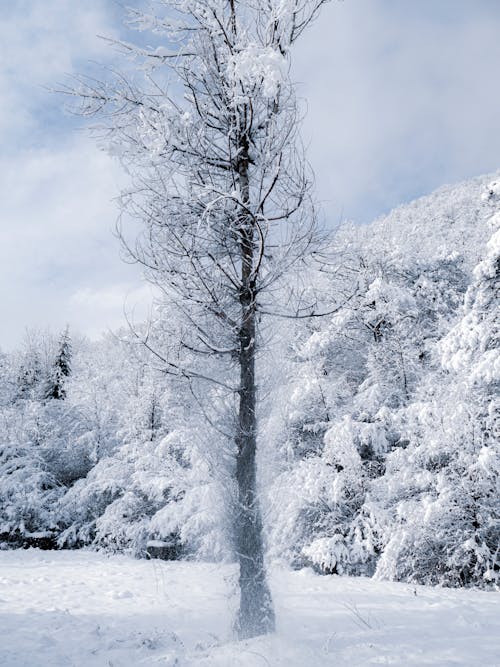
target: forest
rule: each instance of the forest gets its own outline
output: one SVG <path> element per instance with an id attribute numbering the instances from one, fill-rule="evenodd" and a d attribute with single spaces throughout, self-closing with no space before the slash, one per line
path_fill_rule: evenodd
<path id="1" fill-rule="evenodd" d="M 450 586 L 494 587 L 499 571 L 499 383 L 500 181 L 490 176 L 443 188 L 366 226 L 342 225 L 336 231 L 325 261 L 301 277 L 320 309 L 335 311 L 321 318 L 275 319 L 268 327 L 269 346 L 257 361 L 262 376 L 258 462 L 266 544 L 270 558 L 297 567 L 310 566 L 322 573 L 365 575 L 393 580 Z M 230 511 L 234 498 L 234 444 L 220 426 L 231 420 L 225 390 L 165 373 L 160 360 L 147 348 L 168 346 L 175 316 L 163 308 L 154 313 L 150 323 L 110 333 L 95 343 L 70 332 L 29 332 L 16 351 L 1 356 L 0 536 L 3 548 L 35 546 L 54 549 L 92 548 L 144 557 L 159 552 L 165 558 L 230 562 L 234 557 Z"/>

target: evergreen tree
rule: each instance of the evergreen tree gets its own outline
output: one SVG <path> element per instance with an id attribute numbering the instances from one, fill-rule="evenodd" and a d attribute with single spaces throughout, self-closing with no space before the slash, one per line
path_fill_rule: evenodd
<path id="1" fill-rule="evenodd" d="M 71 373 L 71 364 L 72 350 L 68 326 L 61 336 L 59 341 L 57 353 L 52 366 L 50 370 L 50 374 L 47 380 L 44 398 L 48 399 L 61 400 L 66 399 L 66 393 L 65 384 L 67 379 Z"/>
<path id="2" fill-rule="evenodd" d="M 19 399 L 37 399 L 40 395 L 40 386 L 42 379 L 42 367 L 39 350 L 33 348 L 25 351 L 19 370 L 17 381 L 18 390 L 17 394 Z"/>

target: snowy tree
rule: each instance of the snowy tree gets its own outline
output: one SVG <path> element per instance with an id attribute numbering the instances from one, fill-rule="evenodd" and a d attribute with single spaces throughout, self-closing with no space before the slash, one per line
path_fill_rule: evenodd
<path id="1" fill-rule="evenodd" d="M 486 183 L 485 177 L 438 192 L 395 211 L 365 228 L 343 225 L 334 239 L 334 253 L 339 260 L 328 274 L 331 295 L 342 295 L 344 301 L 332 316 L 316 322 L 316 327 L 303 327 L 289 351 L 289 385 L 282 393 L 283 414 L 275 439 L 281 453 L 281 472 L 271 486 L 269 498 L 279 497 L 281 502 L 272 504 L 271 552 L 297 565 L 310 564 L 322 572 L 372 574 L 384 550 L 378 573 L 394 579 L 429 576 L 429 581 L 444 581 L 445 558 L 435 552 L 435 559 L 412 561 L 416 539 L 426 557 L 425 545 L 436 537 L 438 521 L 427 525 L 419 512 L 425 510 L 420 502 L 430 483 L 436 484 L 440 473 L 434 465 L 431 450 L 442 443 L 442 421 L 449 421 L 456 449 L 463 436 L 458 435 L 463 423 L 477 432 L 481 424 L 480 412 L 451 417 L 450 409 L 472 407 L 479 395 L 477 386 L 466 398 L 457 394 L 458 378 L 443 376 L 440 343 L 456 322 L 488 229 L 494 194 L 483 201 L 479 196 Z M 407 540 L 395 566 L 396 533 Z M 476 493 L 456 484 L 465 500 Z M 455 518 L 455 531 L 466 523 L 465 516 Z M 456 545 L 456 536 L 449 527 L 448 546 Z M 484 328 L 492 333 L 492 322 L 487 321 Z M 429 470 L 419 471 L 425 460 Z M 439 518 L 445 525 L 446 512 Z M 424 443 L 430 447 L 424 457 Z M 491 405 L 491 394 L 484 404 Z M 431 571 L 439 578 L 431 580 Z"/>
<path id="2" fill-rule="evenodd" d="M 472 283 L 467 291 L 463 308 L 458 321 L 437 345 L 441 367 L 424 381 L 413 403 L 400 414 L 400 425 L 406 441 L 406 448 L 395 451 L 388 457 L 386 475 L 374 489 L 373 499 L 381 505 L 376 510 L 386 534 L 384 552 L 377 569 L 377 575 L 423 583 L 453 585 L 485 585 L 498 579 L 499 530 L 498 497 L 500 481 L 499 420 L 498 390 L 500 377 L 499 354 L 499 324 L 498 308 L 500 301 L 499 240 L 499 216 L 496 212 L 489 221 L 494 233 L 487 245 L 487 254 L 474 270 Z M 495 200 L 495 182 L 488 189 L 487 199 Z"/>
<path id="3" fill-rule="evenodd" d="M 55 339 L 49 334 L 30 332 L 21 351 L 12 353 L 4 364 L 8 389 L 0 406 L 0 417 L 2 424 L 2 434 L 0 442 L 0 499 L 3 539 L 14 544 L 37 544 L 37 539 L 44 539 L 46 545 L 54 546 L 58 528 L 54 508 L 65 491 L 77 480 L 85 476 L 92 466 L 87 428 L 80 411 L 71 401 L 52 400 L 46 397 L 47 386 L 54 387 L 54 368 L 68 368 L 64 358 L 67 350 L 65 336 L 58 355 Z M 59 383 L 59 398 L 63 397 L 61 377 Z"/>
<path id="4" fill-rule="evenodd" d="M 227 499 L 224 494 L 224 486 L 211 469 L 210 457 L 206 455 L 213 434 L 208 429 L 187 384 L 151 364 L 147 350 L 127 331 L 120 331 L 120 340 L 115 336 L 87 346 L 75 356 L 74 371 L 68 390 L 68 401 L 77 405 L 83 422 L 88 429 L 85 438 L 92 454 L 93 466 L 86 476 L 79 479 L 59 498 L 54 509 L 59 526 L 58 545 L 67 548 L 88 546 L 109 551 L 124 551 L 139 557 L 147 557 L 149 550 L 148 544 L 168 544 L 168 558 L 226 559 L 230 553 L 227 522 L 223 514 Z M 63 402 L 53 401 L 56 406 Z"/>
<path id="5" fill-rule="evenodd" d="M 18 398 L 23 399 L 36 399 L 41 397 L 41 384 L 43 381 L 43 374 L 41 354 L 38 340 L 37 342 L 32 331 L 27 336 L 25 341 L 18 372 L 17 384 L 18 388 Z"/>
<path id="6" fill-rule="evenodd" d="M 458 542 L 456 551 L 449 559 L 449 567 L 458 571 L 462 583 L 497 580 L 500 567 L 500 518 L 498 510 L 498 497 L 500 489 L 500 212 L 500 182 L 495 180 L 488 188 L 487 197 L 497 209 L 488 222 L 493 234 L 486 245 L 486 257 L 475 267 L 473 283 L 467 291 L 462 318 L 444 339 L 441 345 L 443 367 L 449 372 L 458 390 L 451 423 L 456 423 L 458 477 L 455 488 L 464 537 Z"/>
<path id="7" fill-rule="evenodd" d="M 238 625 L 241 638 L 273 630 L 275 620 L 265 575 L 261 520 L 256 481 L 257 398 L 256 353 L 265 340 L 258 326 L 261 317 L 276 311 L 275 294 L 286 273 L 298 267 L 316 243 L 315 217 L 310 200 L 310 181 L 297 137 L 298 114 L 294 90 L 289 78 L 290 48 L 317 14 L 323 0 L 235 4 L 231 1 L 205 0 L 188 4 L 174 1 L 158 3 L 159 13 L 153 16 L 136 9 L 130 13 L 132 24 L 140 30 L 152 29 L 164 42 L 151 49 L 121 43 L 116 46 L 142 63 L 146 77 L 119 76 L 102 84 L 82 77 L 79 89 L 69 91 L 82 101 L 81 113 L 101 115 L 110 149 L 119 154 L 133 178 L 133 186 L 123 194 L 124 209 L 143 223 L 146 231 L 131 251 L 150 279 L 176 307 L 178 321 L 173 325 L 180 344 L 175 350 L 154 350 L 167 371 L 193 382 L 208 382 L 223 389 L 234 403 L 233 436 L 236 452 L 235 480 L 239 491 L 234 513 L 235 548 L 240 564 L 240 605 Z M 206 356 L 221 361 L 206 376 Z"/>
<path id="8" fill-rule="evenodd" d="M 71 372 L 71 343 L 69 335 L 69 330 L 67 327 L 59 341 L 57 353 L 50 370 L 49 376 L 47 379 L 45 390 L 45 399 L 63 400 L 66 396 L 65 383 Z"/>

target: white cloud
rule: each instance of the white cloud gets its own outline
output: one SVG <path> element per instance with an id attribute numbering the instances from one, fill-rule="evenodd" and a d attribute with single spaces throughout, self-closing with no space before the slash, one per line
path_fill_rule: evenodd
<path id="1" fill-rule="evenodd" d="M 423 0 L 416 3 L 412 0 L 347 0 L 329 4 L 298 47 L 295 70 L 300 92 L 308 101 L 304 136 L 309 142 L 309 155 L 316 173 L 320 198 L 334 200 L 327 207 L 334 214 L 342 209 L 345 215 L 366 220 L 398 203 L 429 191 L 444 183 L 495 170 L 500 162 L 500 133 L 497 126 L 500 113 L 500 90 L 497 84 L 500 59 L 500 3 L 486 0 L 472 2 Z"/>
<path id="2" fill-rule="evenodd" d="M 8 6 L 2 8 L 2 20 L 0 24 L 0 92 L 2 99 L 0 110 L 0 134 L 3 138 L 3 143 L 12 141 L 14 133 L 28 137 L 41 123 L 36 113 L 55 102 L 48 100 L 44 86 L 54 86 L 61 77 L 72 72 L 78 63 L 94 59 L 104 60 L 109 53 L 109 49 L 97 35 L 104 34 L 113 36 L 116 32 L 111 21 L 111 3 L 100 0 L 86 0 L 85 4 L 71 0 L 9 0 Z"/>
<path id="3" fill-rule="evenodd" d="M 112 234 L 118 210 L 112 199 L 118 192 L 123 177 L 117 163 L 93 146 L 90 140 L 79 137 L 57 150 L 39 149 L 26 150 L 13 157 L 0 160 L 0 236 L 0 301 L 2 305 L 2 329 L 0 333 L 2 345 L 13 345 L 25 326 L 46 325 L 57 328 L 77 320 L 84 334 L 96 326 L 96 317 L 89 318 L 89 324 L 68 306 L 72 293 L 84 289 L 95 289 L 120 282 L 133 285 L 139 278 L 139 270 L 121 262 L 119 241 Z M 108 321 L 102 317 L 103 327 Z"/>
<path id="4" fill-rule="evenodd" d="M 120 283 L 106 286 L 102 288 L 93 288 L 87 287 L 81 288 L 72 294 L 68 302 L 68 316 L 78 330 L 83 331 L 88 335 L 95 338 L 102 334 L 104 329 L 115 330 L 127 322 L 132 326 L 148 318 L 153 300 L 153 290 L 149 285 L 145 284 L 138 286 L 128 283 Z"/>
<path id="5" fill-rule="evenodd" d="M 108 318 L 96 307 L 94 316 L 88 307 L 83 317 L 77 312 L 71 299 L 75 291 L 122 283 L 133 285 L 139 281 L 139 272 L 119 260 L 119 242 L 111 235 L 118 212 L 112 199 L 119 192 L 122 174 L 116 163 L 97 149 L 89 139 L 75 130 L 63 112 L 63 100 L 45 90 L 42 86 L 53 85 L 90 59 L 105 61 L 110 50 L 97 34 L 113 35 L 116 31 L 111 18 L 116 8 L 113 3 L 94 0 L 78 3 L 71 0 L 13 0 L 3 11 L 0 27 L 1 54 L 0 59 L 0 131 L 2 146 L 0 170 L 0 300 L 3 306 L 0 326 L 0 346 L 11 347 L 19 341 L 26 326 L 61 328 L 68 322 L 86 333 L 106 327 L 109 321 L 118 322 L 115 308 Z"/>

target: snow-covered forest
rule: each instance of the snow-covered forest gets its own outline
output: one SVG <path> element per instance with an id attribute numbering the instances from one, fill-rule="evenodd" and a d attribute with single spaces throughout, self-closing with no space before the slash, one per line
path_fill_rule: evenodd
<path id="1" fill-rule="evenodd" d="M 319 572 L 371 576 L 397 581 L 454 586 L 494 587 L 499 571 L 499 334 L 500 181 L 490 176 L 443 188 L 366 226 L 343 225 L 336 231 L 327 262 L 301 278 L 312 296 L 323 299 L 318 308 L 334 311 L 323 318 L 278 319 L 273 325 L 271 348 L 257 360 L 263 374 L 259 466 L 268 556 L 296 567 L 311 565 Z M 232 442 L 214 426 L 196 386 L 164 372 L 160 361 L 143 345 L 145 325 L 133 333 L 126 328 L 93 343 L 65 330 L 59 335 L 31 332 L 15 352 L 1 355 L 1 402 L 0 533 L 3 547 L 79 548 L 85 546 L 146 557 L 148 552 L 173 559 L 231 561 Z M 165 341 L 164 312 L 157 312 L 148 325 L 148 346 Z M 212 389 L 212 411 L 224 414 L 224 390 Z"/>

